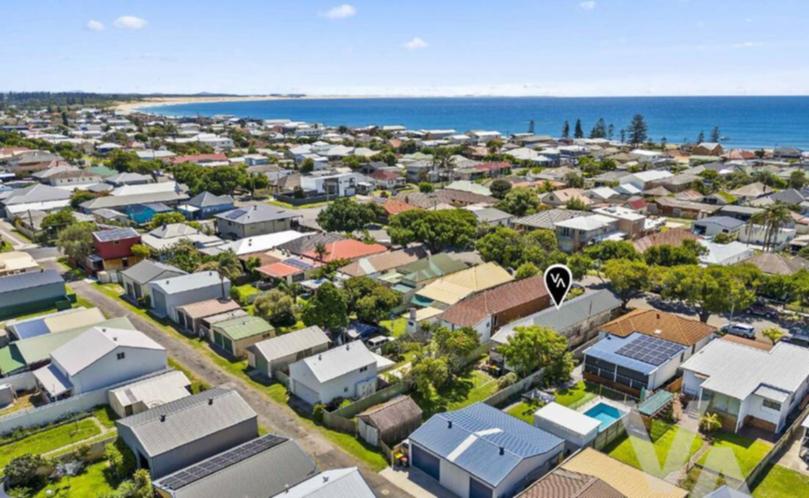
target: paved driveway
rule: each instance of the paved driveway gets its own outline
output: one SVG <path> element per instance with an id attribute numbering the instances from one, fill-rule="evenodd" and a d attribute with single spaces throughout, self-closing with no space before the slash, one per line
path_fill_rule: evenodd
<path id="1" fill-rule="evenodd" d="M 295 439 L 302 448 L 317 461 L 321 469 L 327 469 L 357 466 L 368 483 L 373 489 L 377 496 L 406 497 L 411 496 L 348 454 L 337 448 L 318 431 L 301 425 L 297 415 L 288 407 L 278 404 L 244 380 L 218 368 L 211 360 L 190 345 L 178 338 L 168 335 L 143 317 L 132 313 L 119 302 L 96 289 L 92 283 L 82 280 L 69 283 L 70 287 L 80 296 L 92 302 L 109 317 L 128 317 L 135 327 L 166 348 L 170 356 L 189 369 L 196 376 L 210 385 L 231 388 L 239 392 L 257 413 L 260 422 L 268 431 Z"/>

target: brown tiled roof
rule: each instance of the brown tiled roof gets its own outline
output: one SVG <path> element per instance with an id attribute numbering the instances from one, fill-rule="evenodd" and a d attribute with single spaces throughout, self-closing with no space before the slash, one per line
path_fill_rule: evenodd
<path id="1" fill-rule="evenodd" d="M 389 199 L 384 202 L 383 207 L 388 215 L 394 215 L 417 208 L 403 201 L 395 199 Z"/>
<path id="2" fill-rule="evenodd" d="M 768 274 L 787 275 L 791 275 L 803 269 L 809 269 L 809 261 L 797 256 L 784 255 L 775 253 L 763 252 L 752 257 L 745 261 L 753 264 L 763 272 Z"/>
<path id="3" fill-rule="evenodd" d="M 763 350 L 768 351 L 772 349 L 772 345 L 762 342 L 755 340 L 742 337 L 730 334 L 727 334 L 721 337 L 724 340 Z"/>
<path id="4" fill-rule="evenodd" d="M 639 332 L 683 345 L 695 345 L 715 331 L 714 327 L 700 321 L 683 318 L 677 315 L 655 310 L 634 310 L 602 326 L 602 330 L 618 336 L 625 337 L 635 332 Z"/>
<path id="5" fill-rule="evenodd" d="M 410 424 L 421 420 L 422 412 L 421 408 L 409 396 L 403 395 L 395 398 L 383 404 L 371 408 L 359 414 L 358 417 L 375 427 L 382 433 L 384 433 L 401 425 Z"/>
<path id="6" fill-rule="evenodd" d="M 416 246 L 394 251 L 373 255 L 363 258 L 358 259 L 340 269 L 341 272 L 351 276 L 361 276 L 378 273 L 405 265 L 426 257 L 427 253 L 426 249 L 422 246 Z"/>
<path id="7" fill-rule="evenodd" d="M 188 304 L 178 308 L 184 311 L 191 319 L 211 316 L 238 309 L 240 309 L 240 305 L 236 302 L 232 300 L 224 301 L 220 299 L 211 299 L 189 304 Z"/>
<path id="8" fill-rule="evenodd" d="M 599 478 L 563 469 L 557 468 L 519 494 L 517 498 L 626 498 L 624 495 Z"/>
<path id="9" fill-rule="evenodd" d="M 696 240 L 699 238 L 687 229 L 675 228 L 664 232 L 660 232 L 648 235 L 637 240 L 633 243 L 637 252 L 644 252 L 653 246 L 664 245 L 671 245 L 677 247 L 681 245 L 686 240 Z"/>
<path id="10" fill-rule="evenodd" d="M 547 295 L 547 291 L 543 282 L 543 276 L 536 276 L 507 283 L 484 291 L 462 300 L 449 307 L 441 316 L 442 320 L 464 327 L 476 325 L 487 316 L 501 312 L 541 298 Z"/>

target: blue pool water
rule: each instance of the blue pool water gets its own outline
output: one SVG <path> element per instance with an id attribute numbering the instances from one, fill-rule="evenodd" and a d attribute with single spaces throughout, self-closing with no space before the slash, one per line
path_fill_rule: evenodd
<path id="1" fill-rule="evenodd" d="M 572 131 L 576 119 L 580 119 L 586 134 L 600 117 L 613 126 L 616 139 L 621 128 L 626 128 L 635 112 L 643 114 L 647 120 L 649 136 L 657 140 L 664 136 L 671 143 L 695 141 L 701 130 L 708 138 L 713 127 L 718 125 L 725 147 L 770 147 L 785 144 L 809 149 L 809 97 L 624 97 L 608 98 L 494 97 L 311 99 L 201 103 L 143 107 L 149 112 L 174 116 L 209 116 L 221 114 L 262 119 L 279 118 L 317 122 L 335 126 L 402 125 L 412 128 L 452 128 L 462 131 L 477 129 L 495 130 L 505 133 L 526 132 L 530 120 L 535 120 L 536 133 L 559 136 L 564 120 L 568 121 Z"/>
<path id="2" fill-rule="evenodd" d="M 603 431 L 610 426 L 617 420 L 621 419 L 621 412 L 615 407 L 602 403 L 598 403 L 584 413 L 586 415 L 600 421 L 599 431 Z"/>

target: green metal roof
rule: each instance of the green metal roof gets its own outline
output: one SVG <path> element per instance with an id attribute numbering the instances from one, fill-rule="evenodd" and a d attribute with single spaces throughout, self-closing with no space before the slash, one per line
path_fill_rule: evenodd
<path id="1" fill-rule="evenodd" d="M 667 405 L 673 400 L 673 395 L 670 391 L 660 390 L 638 405 L 638 410 L 642 415 L 652 417 L 656 415 Z"/>
<path id="2" fill-rule="evenodd" d="M 219 332 L 234 341 L 238 341 L 247 338 L 268 333 L 274 331 L 274 327 L 261 317 L 247 315 L 247 316 L 238 317 L 216 323 L 213 327 L 215 331 Z"/>
<path id="3" fill-rule="evenodd" d="M 118 171 L 102 165 L 98 165 L 100 166 L 95 166 L 88 169 L 89 172 L 96 174 L 104 178 L 116 175 L 118 174 Z"/>
<path id="4" fill-rule="evenodd" d="M 19 369 L 23 369 L 26 365 L 16 346 L 12 343 L 0 349 L 0 374 L 7 375 L 13 373 Z"/>

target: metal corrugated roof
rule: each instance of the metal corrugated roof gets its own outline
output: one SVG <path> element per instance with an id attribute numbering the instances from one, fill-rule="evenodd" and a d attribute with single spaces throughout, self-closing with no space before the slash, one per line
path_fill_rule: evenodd
<path id="1" fill-rule="evenodd" d="M 13 292 L 17 292 L 21 290 L 49 285 L 56 283 L 65 283 L 58 271 L 54 270 L 44 270 L 37 272 L 28 272 L 4 277 L 0 278 L 0 293 Z"/>
<path id="2" fill-rule="evenodd" d="M 312 348 L 321 345 L 328 345 L 330 341 L 320 327 L 315 325 L 309 327 L 272 338 L 257 343 L 252 347 L 261 354 L 268 361 L 269 361 Z"/>

